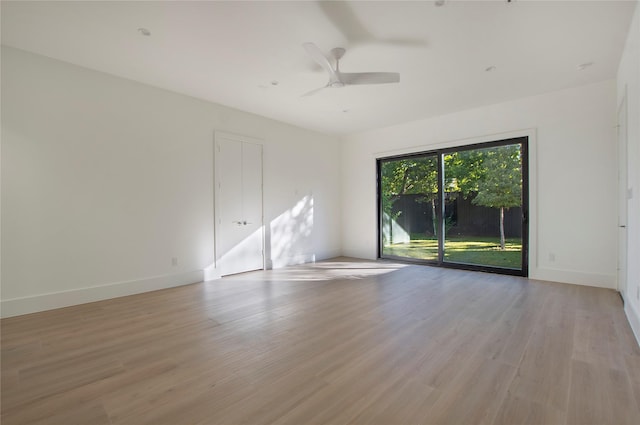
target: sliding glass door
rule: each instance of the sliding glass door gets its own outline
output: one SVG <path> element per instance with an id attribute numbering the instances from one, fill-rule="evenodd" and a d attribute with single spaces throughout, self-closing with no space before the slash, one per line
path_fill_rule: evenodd
<path id="1" fill-rule="evenodd" d="M 380 159 L 378 162 L 379 235 L 379 257 L 401 259 L 452 267 L 527 275 L 527 138 L 517 138 L 482 144 Z"/>
<path id="2" fill-rule="evenodd" d="M 440 178 L 437 155 L 430 154 L 406 157 L 381 161 L 380 168 L 381 190 L 380 194 L 381 208 L 380 234 L 382 239 L 382 256 L 408 258 L 422 260 L 437 261 L 439 249 L 438 241 L 439 227 L 439 186 L 438 182 Z"/>

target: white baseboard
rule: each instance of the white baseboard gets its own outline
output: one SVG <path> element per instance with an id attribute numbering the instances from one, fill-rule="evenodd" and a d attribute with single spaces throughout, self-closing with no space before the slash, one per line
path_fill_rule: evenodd
<path id="1" fill-rule="evenodd" d="M 630 302 L 625 302 L 624 310 L 631 328 L 637 341 L 640 347 L 640 317 L 638 313 L 632 306 Z"/>
<path id="2" fill-rule="evenodd" d="M 295 265 L 310 263 L 315 262 L 316 258 L 314 254 L 301 254 L 282 258 L 272 259 L 270 265 L 272 269 L 276 269 L 285 267 Z"/>
<path id="3" fill-rule="evenodd" d="M 203 280 L 206 281 L 216 280 L 221 278 L 220 270 L 213 265 L 212 265 L 208 267 L 206 267 L 203 271 Z"/>
<path id="4" fill-rule="evenodd" d="M 344 256 L 341 249 L 332 249 L 334 250 L 329 250 L 316 254 L 315 261 L 321 261 L 334 258 L 340 257 Z"/>
<path id="5" fill-rule="evenodd" d="M 268 260 L 266 264 L 266 269 L 276 269 L 289 266 L 311 263 L 337 257 L 342 256 L 342 250 L 338 249 L 333 249 L 320 252 L 307 254 L 303 254 Z"/>
<path id="6" fill-rule="evenodd" d="M 539 267 L 530 269 L 529 277 L 530 279 L 564 283 L 612 289 L 617 289 L 616 275 L 609 275 L 590 273 L 586 273 L 569 270 L 542 268 Z"/>
<path id="7" fill-rule="evenodd" d="M 370 250 L 366 249 L 345 249 L 341 255 L 342 256 L 352 258 L 370 260 L 376 260 L 377 258 L 376 253 Z"/>
<path id="8" fill-rule="evenodd" d="M 54 309 L 103 300 L 190 284 L 204 281 L 204 270 L 197 270 L 178 274 L 152 277 L 139 280 L 120 282 L 93 287 L 88 287 L 71 290 L 3 300 L 0 304 L 0 316 L 4 318 Z"/>
<path id="9" fill-rule="evenodd" d="M 267 269 L 277 269 L 289 266 L 296 266 L 300 264 L 314 263 L 317 261 L 328 260 L 329 258 L 342 257 L 342 249 L 330 249 L 325 251 L 317 252 L 310 254 L 302 254 L 281 258 L 273 259 L 267 262 Z"/>
<path id="10" fill-rule="evenodd" d="M 557 269 L 537 267 L 529 267 L 529 279 L 572 284 L 613 289 L 617 289 L 617 281 L 615 275 L 610 275 L 591 273 L 586 273 L 573 270 Z M 371 260 L 376 260 L 376 256 L 369 250 L 353 249 L 345 249 L 342 254 L 347 257 Z"/>

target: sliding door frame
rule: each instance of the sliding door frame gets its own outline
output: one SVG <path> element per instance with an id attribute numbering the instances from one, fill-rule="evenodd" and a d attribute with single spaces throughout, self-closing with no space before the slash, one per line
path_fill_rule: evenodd
<path id="1" fill-rule="evenodd" d="M 498 140 L 436 149 L 382 157 L 376 159 L 376 189 L 377 211 L 377 258 L 390 259 L 398 261 L 459 269 L 479 271 L 521 276 L 528 276 L 529 270 L 529 136 L 522 136 Z M 521 217 L 521 230 L 522 240 L 521 263 L 520 269 L 464 263 L 444 261 L 445 225 L 443 218 L 445 205 L 444 177 L 444 155 L 449 153 L 505 146 L 519 144 L 521 148 L 522 196 Z M 382 205 L 382 163 L 387 161 L 429 156 L 436 156 L 438 165 L 438 203 L 436 211 L 436 217 L 438 224 L 438 261 L 411 258 L 388 255 L 383 255 L 382 228 L 383 224 Z"/>

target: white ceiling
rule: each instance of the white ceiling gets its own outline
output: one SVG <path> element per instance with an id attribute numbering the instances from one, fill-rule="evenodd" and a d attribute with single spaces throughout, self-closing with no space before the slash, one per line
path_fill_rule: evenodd
<path id="1" fill-rule="evenodd" d="M 20 2 L 2 1 L 2 44 L 25 50 L 329 134 L 346 134 L 614 78 L 636 1 L 450 1 L 438 8 L 433 1 L 379 1 L 367 2 L 263 1 L 253 2 L 231 1 L 138 1 Z M 337 45 L 348 50 L 340 65 L 343 72 L 379 71 L 400 72 L 402 81 L 398 84 L 327 89 L 309 98 L 300 95 L 327 83 L 327 75 L 310 59 L 301 45 L 310 40 L 326 52 Z M 137 28 L 147 28 L 152 36 L 142 36 Z M 592 66 L 578 71 L 578 64 L 593 62 Z"/>

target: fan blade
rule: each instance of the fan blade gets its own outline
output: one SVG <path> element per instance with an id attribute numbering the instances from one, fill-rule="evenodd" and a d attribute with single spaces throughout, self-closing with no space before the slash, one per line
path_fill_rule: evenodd
<path id="1" fill-rule="evenodd" d="M 324 69 L 329 73 L 330 77 L 330 81 L 339 81 L 338 76 L 335 70 L 333 69 L 329 60 L 314 43 L 308 42 L 302 44 L 303 46 L 312 59 L 320 65 Z"/>
<path id="2" fill-rule="evenodd" d="M 329 86 L 324 86 L 317 89 L 312 90 L 300 96 L 303 97 L 307 97 L 311 96 L 324 89 L 328 87 Z"/>
<path id="3" fill-rule="evenodd" d="M 398 83 L 400 80 L 400 73 L 384 72 L 365 72 L 363 73 L 340 73 L 339 75 L 340 81 L 346 84 L 353 85 L 376 84 Z"/>

